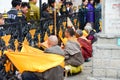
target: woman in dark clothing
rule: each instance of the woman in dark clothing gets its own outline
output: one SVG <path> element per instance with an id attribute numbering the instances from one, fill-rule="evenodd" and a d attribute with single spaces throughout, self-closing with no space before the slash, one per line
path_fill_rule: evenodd
<path id="1" fill-rule="evenodd" d="M 87 15 L 86 17 L 87 13 L 87 8 L 88 0 L 82 0 L 82 3 L 80 7 L 81 7 L 79 10 L 79 16 L 78 14 L 80 25 L 80 29 L 83 30 L 84 30 L 84 26 L 85 26 L 87 22 L 86 23 L 86 19 Z"/>

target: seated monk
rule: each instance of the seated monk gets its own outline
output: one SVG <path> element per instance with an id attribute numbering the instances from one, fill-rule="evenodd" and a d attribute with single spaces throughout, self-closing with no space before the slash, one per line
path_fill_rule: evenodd
<path id="1" fill-rule="evenodd" d="M 43 52 L 48 53 L 53 53 L 61 55 L 64 55 L 64 51 L 62 50 L 60 46 L 58 46 L 58 38 L 56 36 L 52 35 L 48 38 L 47 45 L 48 43 L 48 48 L 44 50 L 46 51 Z"/>
<path id="2" fill-rule="evenodd" d="M 65 66 L 66 64 L 65 68 L 68 68 L 69 66 L 70 70 L 71 75 L 72 74 L 81 72 L 82 68 L 82 65 L 84 61 L 82 54 L 80 50 L 80 46 L 78 42 L 77 43 L 77 38 L 75 38 L 74 34 L 75 36 L 75 34 L 74 30 L 71 28 L 67 28 L 65 32 L 65 37 L 69 39 L 68 40 L 65 46 L 65 50 L 64 48 L 65 54 Z"/>
<path id="3" fill-rule="evenodd" d="M 56 66 L 56 67 L 50 69 L 42 73 L 34 72 L 24 72 L 22 75 L 22 80 L 64 80 L 64 68 L 60 66 Z M 48 48 L 44 50 L 46 51 L 43 52 L 47 53 L 56 54 L 64 56 L 62 55 L 64 55 L 64 51 L 57 45 L 58 43 L 58 38 L 55 36 L 53 35 L 49 37 L 48 40 L 47 45 L 48 43 Z"/>
<path id="4" fill-rule="evenodd" d="M 84 29 L 83 34 L 87 39 L 91 41 L 91 45 L 92 44 L 97 41 L 97 37 L 96 32 L 92 27 L 91 23 L 87 23 Z M 84 34 L 88 33 L 87 34 L 87 35 Z"/>
<path id="5" fill-rule="evenodd" d="M 88 62 L 90 57 L 92 57 L 92 46 L 91 41 L 87 39 L 87 38 L 83 36 L 83 34 L 82 30 L 77 30 L 76 32 L 76 36 L 79 38 L 77 40 L 81 46 L 81 48 L 80 48 L 82 52 L 82 54 L 84 58 L 85 62 Z"/>

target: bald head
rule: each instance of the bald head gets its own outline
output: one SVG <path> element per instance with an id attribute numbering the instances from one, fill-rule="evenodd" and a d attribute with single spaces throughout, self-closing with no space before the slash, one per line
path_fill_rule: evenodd
<path id="1" fill-rule="evenodd" d="M 51 35 L 48 39 L 48 45 L 49 47 L 56 46 L 58 44 L 58 40 L 57 36 L 53 35 Z"/>

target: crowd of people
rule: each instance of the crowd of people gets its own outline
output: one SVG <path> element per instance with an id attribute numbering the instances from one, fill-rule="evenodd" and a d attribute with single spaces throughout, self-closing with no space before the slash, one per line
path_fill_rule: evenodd
<path id="1" fill-rule="evenodd" d="M 43 6 L 41 7 L 41 11 L 40 12 L 40 8 L 36 6 L 37 0 L 29 0 L 29 2 L 23 2 L 20 0 L 12 0 L 11 4 L 12 6 L 11 10 L 7 11 L 8 17 L 9 18 L 5 19 L 5 23 L 8 23 L 19 22 L 20 20 L 24 22 L 25 21 L 36 20 L 40 20 L 40 16 L 41 18 L 42 19 L 51 18 L 53 17 L 53 13 L 55 6 L 55 1 L 53 0 L 48 0 L 48 3 L 44 3 L 40 6 Z M 96 30 L 96 32 L 100 32 L 101 31 L 100 29 L 100 25 L 99 23 L 101 19 L 101 0 L 82 0 L 82 3 L 79 9 L 78 10 L 78 14 L 79 24 L 80 22 L 79 28 L 83 30 L 85 25 L 87 24 L 85 23 L 90 23 L 92 24 L 92 28 Z M 75 13 L 73 8 L 73 3 L 69 1 L 69 2 L 64 1 L 66 0 L 62 0 L 58 3 L 60 4 L 56 4 L 57 6 L 57 16 L 65 15 L 71 17 L 73 13 Z M 21 11 L 22 12 L 20 17 L 19 15 L 20 10 Z M 41 13 L 41 17 L 40 15 Z"/>
<path id="2" fill-rule="evenodd" d="M 85 25 L 87 24 L 85 23 L 91 23 L 92 24 L 92 28 L 93 28 L 97 31 L 95 32 L 100 32 L 99 26 L 99 22 L 101 18 L 101 7 L 102 9 L 101 4 L 101 0 L 82 0 L 82 4 L 80 9 L 79 10 L 79 16 L 80 20 L 79 18 L 81 26 L 80 28 L 83 30 Z"/>
<path id="3" fill-rule="evenodd" d="M 46 71 L 42 73 L 38 72 L 31 72 L 30 70 L 26 71 L 23 72 L 21 76 L 22 80 L 64 80 L 64 76 L 65 70 L 68 70 L 69 73 L 72 74 L 81 72 L 83 70 L 83 66 L 84 62 L 89 62 L 92 55 L 93 50 L 92 48 L 92 44 L 97 41 L 96 31 L 97 32 L 99 32 L 100 31 L 98 27 L 100 27 L 95 25 L 95 9 L 97 9 L 101 10 L 100 0 L 95 0 L 97 1 L 95 4 L 94 0 L 82 0 L 82 4 L 80 9 L 79 10 L 79 15 L 77 15 L 81 18 L 79 19 L 80 23 L 80 29 L 75 30 L 73 27 L 74 26 L 67 26 L 65 32 L 65 38 L 67 38 L 67 42 L 63 44 L 62 43 L 64 42 L 61 42 L 61 45 L 58 45 L 59 41 L 58 37 L 55 35 L 50 35 L 48 38 L 47 42 L 47 46 L 45 50 L 44 51 L 47 55 L 48 53 L 52 54 L 56 54 L 64 57 L 65 58 L 64 63 L 65 61 L 65 66 L 64 68 L 59 65 Z M 4 25 L 6 23 L 13 23 L 21 21 L 38 20 L 40 19 L 40 12 L 38 7 L 36 6 L 37 0 L 29 0 L 29 3 L 25 2 L 23 2 L 20 0 L 12 0 L 11 5 L 12 3 L 12 8 L 11 10 L 7 12 L 8 16 L 7 20 L 6 18 L 5 20 L 0 12 L 0 25 Z M 57 13 L 58 16 L 63 15 L 70 15 L 73 13 L 74 13 L 72 6 L 73 6 L 72 2 L 67 2 L 61 1 L 61 6 L 58 12 Z M 52 12 L 53 10 L 54 12 L 54 0 L 52 3 L 52 1 L 48 3 L 50 4 L 44 3 L 42 5 L 41 14 L 41 18 L 50 18 L 54 16 L 49 12 L 51 7 Z M 10 33 L 14 36 L 11 37 L 13 38 L 17 38 L 18 40 L 18 42 L 22 43 L 23 41 L 22 36 L 26 36 L 27 33 L 25 34 L 22 29 L 24 28 L 16 25 L 17 31 L 15 31 L 19 33 L 19 35 L 14 35 L 16 33 Z M 1 27 L 0 28 L 0 36 L 2 36 L 6 35 L 2 30 L 5 28 Z M 44 45 L 45 44 L 40 44 L 39 48 L 40 47 Z M 102 18 L 100 17 L 97 19 L 99 20 Z M 18 13 L 21 11 L 22 14 Z M 23 24 L 26 25 L 27 23 Z M 95 6 L 96 3 L 96 8 Z M 33 11 L 34 13 L 31 12 Z M 1 45 L 0 47 L 2 47 Z M 14 28 L 13 29 L 14 31 Z"/>

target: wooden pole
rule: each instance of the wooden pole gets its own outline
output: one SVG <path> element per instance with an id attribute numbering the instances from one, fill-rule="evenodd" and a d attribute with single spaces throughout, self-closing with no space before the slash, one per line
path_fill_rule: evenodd
<path id="1" fill-rule="evenodd" d="M 41 12 L 42 14 L 41 10 L 42 0 L 39 0 L 39 8 L 40 18 L 41 20 Z"/>
<path id="2" fill-rule="evenodd" d="M 54 7 L 54 29 L 55 35 L 57 35 L 56 26 L 56 2 L 55 0 Z"/>

